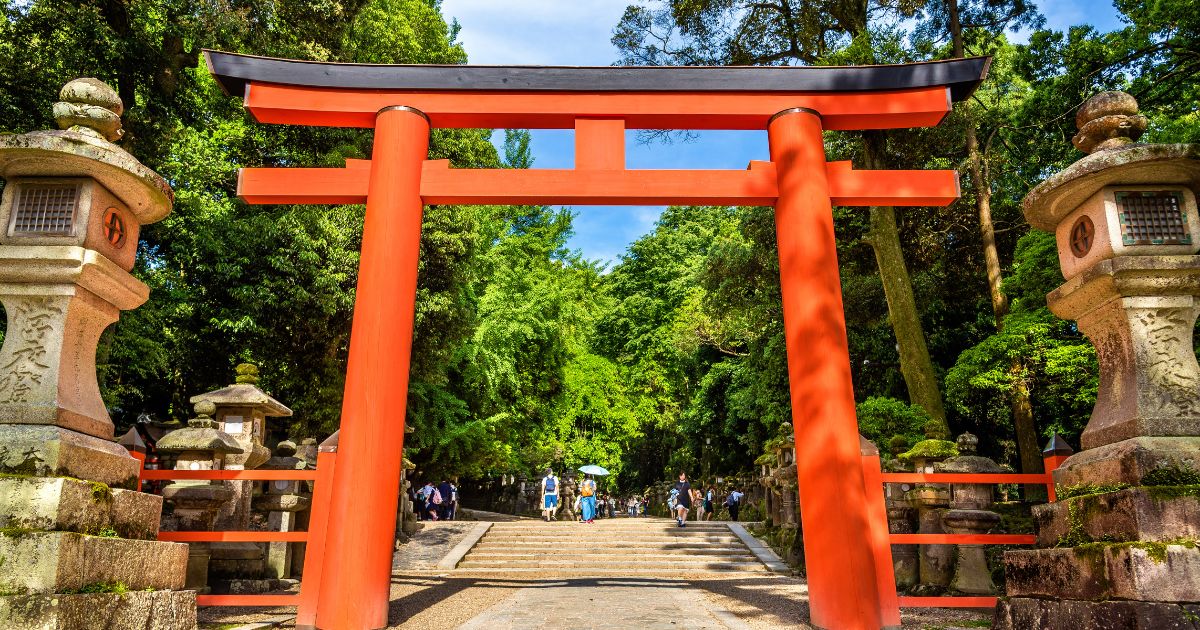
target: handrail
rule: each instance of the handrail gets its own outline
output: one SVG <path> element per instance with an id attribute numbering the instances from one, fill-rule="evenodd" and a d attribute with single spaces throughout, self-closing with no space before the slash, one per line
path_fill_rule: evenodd
<path id="1" fill-rule="evenodd" d="M 284 594 L 218 594 L 196 595 L 197 606 L 258 606 L 269 607 L 292 606 L 298 609 L 298 616 L 308 619 L 314 618 L 322 573 L 324 532 L 328 509 L 328 481 L 332 479 L 336 458 L 336 446 L 329 449 L 322 448 L 318 455 L 316 469 L 233 470 L 229 469 L 203 470 L 145 469 L 145 457 L 131 452 L 141 463 L 137 487 L 141 490 L 143 481 L 316 481 L 308 531 L 159 531 L 157 540 L 184 543 L 239 542 L 272 542 L 305 543 L 309 547 L 302 576 L 312 579 L 301 579 L 300 593 Z"/>

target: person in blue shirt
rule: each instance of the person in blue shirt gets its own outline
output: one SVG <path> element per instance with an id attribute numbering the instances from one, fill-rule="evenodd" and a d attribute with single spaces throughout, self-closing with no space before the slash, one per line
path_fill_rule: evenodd
<path id="1" fill-rule="evenodd" d="M 543 504 L 542 509 L 544 522 L 549 522 L 556 519 L 556 513 L 559 505 L 560 487 L 560 481 L 554 474 L 552 469 L 547 468 L 544 476 L 541 482 L 541 494 L 543 498 Z"/>

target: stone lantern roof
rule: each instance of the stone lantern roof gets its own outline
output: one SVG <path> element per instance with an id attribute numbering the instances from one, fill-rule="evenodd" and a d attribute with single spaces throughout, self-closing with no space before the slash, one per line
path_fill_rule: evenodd
<path id="1" fill-rule="evenodd" d="M 243 448 L 228 434 L 217 429 L 217 425 L 210 415 L 215 412 L 215 406 L 210 402 L 203 401 L 195 405 L 196 417 L 189 420 L 187 427 L 170 432 L 157 442 L 157 450 L 164 452 L 209 451 L 222 455 L 244 453 Z"/>
<path id="2" fill-rule="evenodd" d="M 263 412 L 264 417 L 288 417 L 293 415 L 292 410 L 264 392 L 256 385 L 258 378 L 258 368 L 251 364 L 241 364 L 237 366 L 237 375 L 235 384 L 216 390 L 194 396 L 189 400 L 193 403 L 207 401 L 220 406 L 252 407 Z"/>
<path id="3" fill-rule="evenodd" d="M 112 88 L 97 79 L 81 78 L 67 83 L 60 92 L 60 101 L 53 105 L 53 114 L 61 130 L 44 130 L 21 134 L 0 134 L 0 177 L 9 178 L 26 176 L 47 177 L 92 177 L 127 205 L 140 224 L 154 223 L 168 215 L 172 208 L 174 195 L 165 179 L 141 163 L 134 156 L 112 143 L 122 135 L 120 116 L 124 104 Z"/>

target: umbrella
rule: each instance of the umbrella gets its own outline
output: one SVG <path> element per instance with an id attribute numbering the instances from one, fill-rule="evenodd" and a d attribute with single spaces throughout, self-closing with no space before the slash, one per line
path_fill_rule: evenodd
<path id="1" fill-rule="evenodd" d="M 586 465 L 579 468 L 580 471 L 587 474 L 600 475 L 610 475 L 609 471 L 602 467 L 595 465 Z"/>

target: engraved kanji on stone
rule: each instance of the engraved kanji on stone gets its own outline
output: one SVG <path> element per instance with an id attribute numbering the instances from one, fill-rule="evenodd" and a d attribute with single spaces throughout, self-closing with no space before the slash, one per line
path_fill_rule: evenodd
<path id="1" fill-rule="evenodd" d="M 55 322 L 62 320 L 63 310 L 50 305 L 48 300 L 25 301 L 17 306 L 14 321 L 16 329 L 10 332 L 13 348 L 6 363 L 0 367 L 0 403 L 18 403 L 27 402 L 34 385 L 40 385 L 51 367 L 45 360 L 49 351 L 45 343 L 47 336 L 54 331 Z"/>

